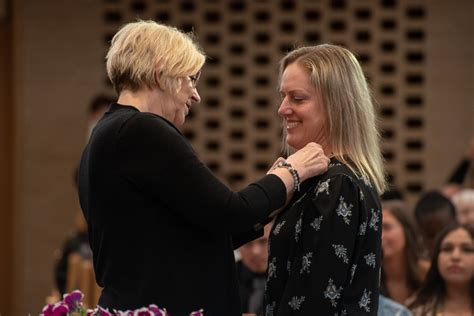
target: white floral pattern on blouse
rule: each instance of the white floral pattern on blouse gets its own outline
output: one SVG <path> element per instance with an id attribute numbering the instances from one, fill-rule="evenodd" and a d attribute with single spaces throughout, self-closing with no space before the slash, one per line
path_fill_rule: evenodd
<path id="1" fill-rule="evenodd" d="M 279 316 L 334 315 L 357 315 L 361 314 L 375 316 L 378 304 L 381 243 L 381 209 L 377 193 L 370 183 L 357 176 L 346 166 L 333 158 L 328 171 L 324 174 L 304 182 L 290 203 L 277 217 L 270 237 L 269 262 L 267 284 L 265 295 L 265 315 Z"/>

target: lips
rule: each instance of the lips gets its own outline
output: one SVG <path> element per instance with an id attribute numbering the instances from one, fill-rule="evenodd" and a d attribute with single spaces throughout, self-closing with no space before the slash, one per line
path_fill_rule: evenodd
<path id="1" fill-rule="evenodd" d="M 187 103 L 185 104 L 186 108 L 186 112 L 185 115 L 188 115 L 190 111 L 191 107 L 191 104 Z"/>
<path id="2" fill-rule="evenodd" d="M 452 273 L 459 273 L 463 271 L 464 269 L 460 266 L 456 265 L 452 265 L 447 268 L 448 271 Z"/>
<path id="3" fill-rule="evenodd" d="M 301 122 L 302 121 L 288 121 L 287 119 L 287 130 L 290 130 L 298 126 Z"/>

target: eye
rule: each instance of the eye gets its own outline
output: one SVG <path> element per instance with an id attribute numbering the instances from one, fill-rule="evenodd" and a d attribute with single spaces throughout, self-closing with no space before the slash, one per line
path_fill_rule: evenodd
<path id="1" fill-rule="evenodd" d="M 453 248 L 453 246 L 451 245 L 444 245 L 446 246 L 442 246 L 440 250 L 442 252 L 449 253 L 447 252 L 452 252 Z"/>
<path id="2" fill-rule="evenodd" d="M 474 253 L 474 246 L 470 245 L 462 245 L 461 249 L 463 252 L 470 253 Z"/>
<path id="3" fill-rule="evenodd" d="M 293 101 L 297 103 L 303 102 L 306 98 L 304 96 L 298 95 L 293 95 L 292 98 Z"/>

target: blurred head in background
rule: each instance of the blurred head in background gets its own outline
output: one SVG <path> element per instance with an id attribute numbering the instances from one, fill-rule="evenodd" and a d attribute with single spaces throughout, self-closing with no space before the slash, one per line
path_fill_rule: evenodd
<path id="1" fill-rule="evenodd" d="M 261 274 L 266 272 L 267 268 L 268 254 L 268 241 L 271 228 L 272 224 L 267 224 L 264 229 L 264 234 L 263 236 L 244 245 L 239 248 L 242 263 L 252 272 L 257 274 Z"/>
<path id="2" fill-rule="evenodd" d="M 452 200 L 456 208 L 456 213 L 457 219 L 460 224 L 465 224 L 474 227 L 474 189 L 464 189 L 453 196 Z"/>
<path id="3" fill-rule="evenodd" d="M 448 225 L 456 221 L 456 213 L 455 208 L 452 202 L 438 191 L 431 191 L 422 195 L 415 207 L 415 215 L 417 223 L 423 238 L 424 245 L 427 250 L 431 254 L 433 250 L 436 235 Z"/>

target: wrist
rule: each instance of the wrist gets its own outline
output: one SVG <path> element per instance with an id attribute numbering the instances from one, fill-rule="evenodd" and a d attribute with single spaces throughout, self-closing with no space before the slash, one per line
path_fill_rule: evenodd
<path id="1" fill-rule="evenodd" d="M 300 176 L 298 172 L 292 165 L 292 164 L 285 160 L 278 162 L 273 168 L 273 170 L 279 168 L 284 168 L 288 170 L 292 177 L 293 181 L 293 191 L 298 191 L 300 190 L 301 180 Z"/>

